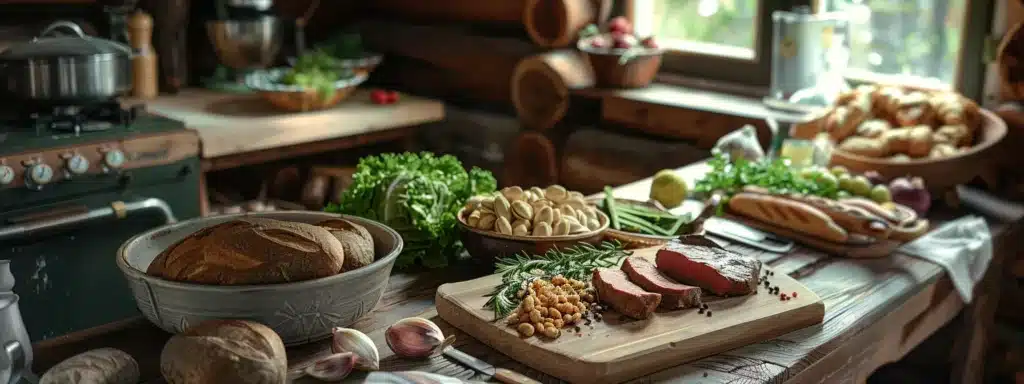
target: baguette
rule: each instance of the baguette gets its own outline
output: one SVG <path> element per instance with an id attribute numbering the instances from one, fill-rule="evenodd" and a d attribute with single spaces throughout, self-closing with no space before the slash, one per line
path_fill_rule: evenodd
<path id="1" fill-rule="evenodd" d="M 877 239 L 886 239 L 892 231 L 893 225 L 886 220 L 878 217 L 867 210 L 855 206 L 843 204 L 834 200 L 815 196 L 793 194 L 775 195 L 762 188 L 752 187 L 745 187 L 744 191 L 779 197 L 808 205 L 821 211 L 850 234 L 858 234 Z"/>
<path id="2" fill-rule="evenodd" d="M 917 219 L 904 225 L 898 226 L 894 228 L 890 236 L 890 239 L 902 242 L 908 242 L 916 239 L 926 233 L 930 227 L 930 222 L 926 219 Z"/>
<path id="3" fill-rule="evenodd" d="M 841 198 L 839 202 L 843 204 L 860 208 L 865 210 L 878 217 L 887 221 L 891 224 L 896 225 L 912 221 L 916 219 L 916 215 L 912 217 L 908 217 L 897 212 L 889 210 L 872 200 L 860 197 Z"/>
<path id="4" fill-rule="evenodd" d="M 782 227 L 790 228 L 814 237 L 838 243 L 844 243 L 849 241 L 849 233 L 837 224 L 827 215 L 818 209 L 802 203 L 775 196 L 755 193 L 741 192 L 730 198 L 727 205 L 729 210 L 733 213 L 763 222 Z"/>

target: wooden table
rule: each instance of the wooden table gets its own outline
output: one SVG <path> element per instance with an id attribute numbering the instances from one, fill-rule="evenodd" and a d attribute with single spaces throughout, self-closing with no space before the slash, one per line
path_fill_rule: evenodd
<path id="1" fill-rule="evenodd" d="M 756 255 L 777 271 L 792 275 L 824 299 L 826 306 L 825 321 L 821 324 L 793 332 L 771 341 L 750 345 L 659 372 L 633 382 L 713 383 L 810 382 L 861 382 L 880 365 L 897 360 L 963 310 L 967 325 L 958 336 L 954 352 L 954 383 L 979 383 L 986 342 L 998 296 L 996 280 L 1006 255 L 1019 251 L 1019 245 L 1009 239 L 1022 233 L 1017 223 L 1024 214 L 1024 210 L 971 190 L 964 190 L 963 203 L 984 210 L 994 237 L 995 258 L 971 305 L 965 307 L 941 267 L 923 260 L 899 254 L 884 259 L 856 260 L 830 257 L 824 253 L 800 247 L 786 255 L 771 254 L 733 245 L 739 251 Z M 352 326 L 367 332 L 380 348 L 383 370 L 424 370 L 471 380 L 485 380 L 470 369 L 441 357 L 414 361 L 395 358 L 383 340 L 383 329 L 403 317 L 422 316 L 437 319 L 433 304 L 435 287 L 445 282 L 466 280 L 480 274 L 468 265 L 459 265 L 443 270 L 395 273 L 382 300 L 371 314 Z M 121 348 L 136 357 L 147 376 L 158 377 L 158 353 L 168 335 L 140 319 L 115 324 L 76 339 L 60 338 L 37 345 L 36 371 L 82 351 L 103 346 Z M 457 346 L 466 352 L 501 366 L 525 373 L 544 382 L 558 381 L 521 365 L 441 322 L 441 326 L 458 337 Z M 291 364 L 300 364 L 327 350 L 327 343 L 321 342 L 289 351 Z M 616 197 L 645 198 L 651 181 L 646 179 L 616 189 Z M 703 163 L 678 170 L 686 178 L 692 180 L 703 173 Z M 940 209 L 932 217 L 939 222 L 968 213 Z M 357 383 L 361 375 L 351 378 Z"/>

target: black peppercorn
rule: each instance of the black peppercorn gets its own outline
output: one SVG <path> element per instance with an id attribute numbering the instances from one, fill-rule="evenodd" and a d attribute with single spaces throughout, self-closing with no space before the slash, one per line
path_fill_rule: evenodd
<path id="1" fill-rule="evenodd" d="M 703 377 L 708 377 L 708 373 L 706 372 L 704 372 L 703 375 Z"/>
<path id="2" fill-rule="evenodd" d="M 709 305 L 705 303 L 703 303 L 702 306 L 704 309 L 708 309 L 709 307 Z"/>
<path id="3" fill-rule="evenodd" d="M 711 317 L 712 315 L 712 311 L 708 310 L 710 311 L 707 311 L 707 317 Z"/>
<path id="4" fill-rule="evenodd" d="M 703 314 L 705 311 L 705 309 L 703 308 L 699 308 L 698 310 L 698 314 Z"/>

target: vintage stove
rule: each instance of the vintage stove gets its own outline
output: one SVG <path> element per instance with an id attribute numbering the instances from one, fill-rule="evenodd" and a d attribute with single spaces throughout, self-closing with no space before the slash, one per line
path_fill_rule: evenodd
<path id="1" fill-rule="evenodd" d="M 10 259 L 24 321 L 34 342 L 136 316 L 138 312 L 126 282 L 115 264 L 115 255 L 119 246 L 133 235 L 153 227 L 199 215 L 199 140 L 194 131 L 187 130 L 182 122 L 151 114 L 139 107 L 123 107 L 116 100 L 83 106 L 49 106 L 34 108 L 23 106 L 0 112 L 0 259 Z"/>

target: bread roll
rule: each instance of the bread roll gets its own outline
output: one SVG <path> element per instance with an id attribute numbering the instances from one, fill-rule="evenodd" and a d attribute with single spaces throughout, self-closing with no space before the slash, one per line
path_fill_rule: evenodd
<path id="1" fill-rule="evenodd" d="M 40 379 L 39 384 L 67 384 L 90 383 L 119 384 L 135 384 L 139 382 L 140 374 L 138 363 L 128 353 L 112 348 L 101 348 L 84 352 L 69 358 L 50 368 Z"/>
<path id="2" fill-rule="evenodd" d="M 287 379 L 287 359 L 284 344 L 278 335 L 271 329 L 261 324 L 239 320 L 211 320 L 200 324 L 172 337 L 165 345 L 160 356 L 160 368 L 165 380 L 170 384 L 224 384 L 228 383 L 249 384 L 284 384 Z"/>
<path id="3" fill-rule="evenodd" d="M 344 250 L 345 259 L 343 264 L 342 271 L 348 271 L 368 265 L 373 262 L 375 257 L 374 248 L 374 243 L 372 237 L 365 227 L 344 219 L 330 219 L 318 223 L 315 225 L 328 229 L 340 242 Z"/>
<path id="4" fill-rule="evenodd" d="M 148 267 L 147 273 L 164 279 L 202 284 L 225 285 L 269 284 L 301 281 L 330 276 L 340 272 L 344 261 L 344 250 L 337 238 L 324 228 L 308 224 L 265 219 L 245 218 L 205 228 L 186 237 L 161 253 Z"/>

